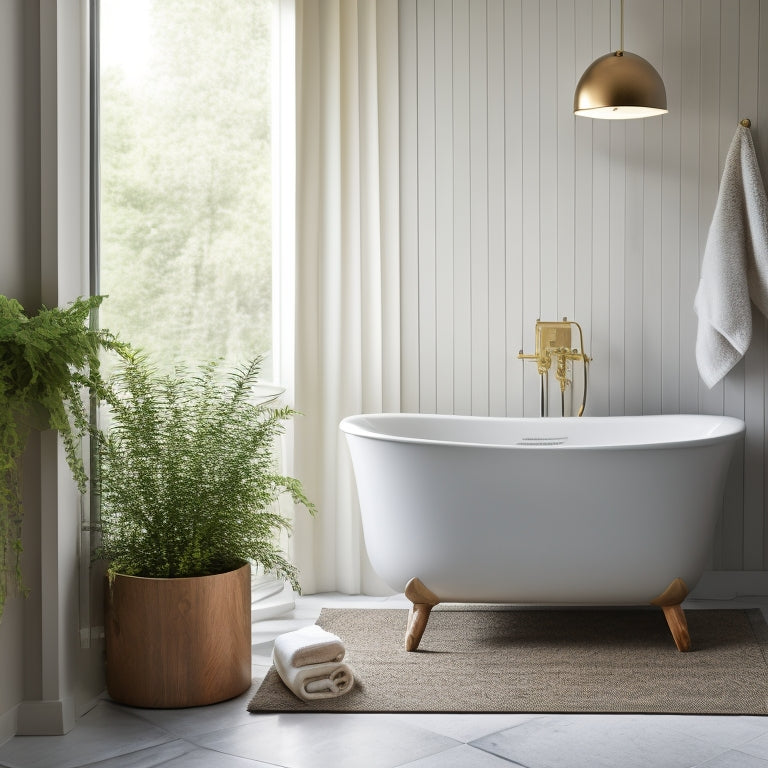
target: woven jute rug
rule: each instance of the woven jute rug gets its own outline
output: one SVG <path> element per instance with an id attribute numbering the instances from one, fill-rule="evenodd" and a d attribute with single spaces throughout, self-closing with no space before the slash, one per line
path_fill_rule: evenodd
<path id="1" fill-rule="evenodd" d="M 736 714 L 768 714 L 768 628 L 759 610 L 690 610 L 686 611 L 693 647 L 689 653 L 677 652 L 661 610 L 454 610 L 439 605 L 432 613 L 418 651 L 409 653 L 402 647 L 408 611 L 400 609 L 323 609 L 317 623 L 342 639 L 348 652 L 345 661 L 354 668 L 356 684 L 352 692 L 326 701 L 302 702 L 284 684 L 272 667 L 247 708 L 253 713 L 269 711 L 491 713 L 506 712 Z"/>

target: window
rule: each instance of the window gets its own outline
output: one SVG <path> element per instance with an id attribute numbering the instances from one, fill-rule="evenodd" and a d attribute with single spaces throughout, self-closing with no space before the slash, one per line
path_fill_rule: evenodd
<path id="1" fill-rule="evenodd" d="M 100 0 L 100 215 L 99 292 L 109 296 L 102 306 L 101 323 L 150 354 L 159 367 L 223 358 L 227 364 L 239 363 L 258 354 L 266 355 L 261 378 L 271 379 L 269 356 L 272 340 L 270 78 L 272 3 L 264 0 Z"/>

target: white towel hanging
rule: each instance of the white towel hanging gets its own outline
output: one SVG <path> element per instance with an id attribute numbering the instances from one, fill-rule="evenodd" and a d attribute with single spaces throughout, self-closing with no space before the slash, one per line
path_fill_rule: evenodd
<path id="1" fill-rule="evenodd" d="M 699 321 L 696 344 L 696 359 L 701 378 L 710 389 L 723 378 L 745 354 L 751 341 L 752 324 L 750 299 L 768 318 L 768 204 L 749 128 L 742 123 L 737 129 L 727 155 L 716 206 L 705 249 L 699 285 L 694 304 Z"/>

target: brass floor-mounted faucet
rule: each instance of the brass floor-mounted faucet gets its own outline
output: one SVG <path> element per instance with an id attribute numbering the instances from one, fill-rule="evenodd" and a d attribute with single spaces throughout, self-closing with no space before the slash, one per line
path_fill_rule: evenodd
<path id="1" fill-rule="evenodd" d="M 521 348 L 518 359 L 536 361 L 538 372 L 541 377 L 541 417 L 548 416 L 548 387 L 550 370 L 555 362 L 555 377 L 560 387 L 561 415 L 565 416 L 565 393 L 572 381 L 569 377 L 568 362 L 579 361 L 583 362 L 583 392 L 582 401 L 577 415 L 582 417 L 586 404 L 588 381 L 588 364 L 592 359 L 584 353 L 583 333 L 579 324 L 564 317 L 562 321 L 545 322 L 537 320 L 535 328 L 535 354 L 525 354 Z M 572 327 L 577 328 L 579 339 L 579 347 L 572 347 Z"/>

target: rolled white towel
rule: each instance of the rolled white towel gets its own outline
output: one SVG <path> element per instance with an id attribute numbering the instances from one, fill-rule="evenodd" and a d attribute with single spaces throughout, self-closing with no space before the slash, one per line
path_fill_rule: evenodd
<path id="1" fill-rule="evenodd" d="M 274 656 L 279 658 L 283 668 L 298 667 L 329 662 L 339 662 L 343 660 L 345 653 L 344 645 L 338 636 L 324 630 L 317 625 L 311 625 L 301 629 L 280 635 L 276 638 L 274 648 Z"/>
<path id="2" fill-rule="evenodd" d="M 354 686 L 354 673 L 350 666 L 342 662 L 328 662 L 297 667 L 289 665 L 284 666 L 279 655 L 273 652 L 273 660 L 276 670 L 284 683 L 296 696 L 305 701 L 333 698 L 350 692 Z"/>

